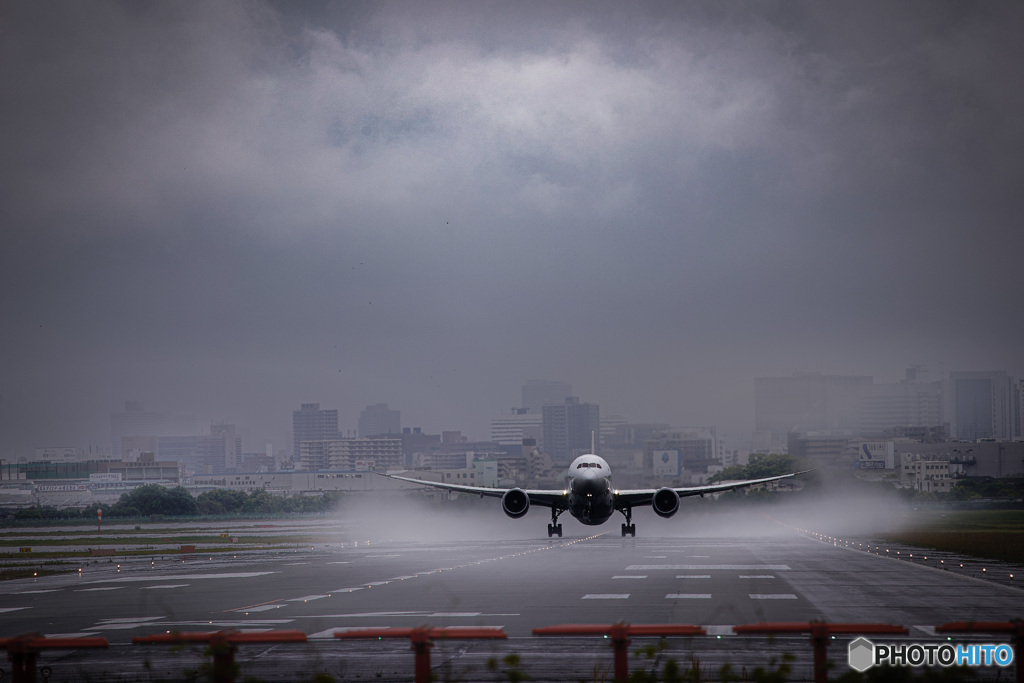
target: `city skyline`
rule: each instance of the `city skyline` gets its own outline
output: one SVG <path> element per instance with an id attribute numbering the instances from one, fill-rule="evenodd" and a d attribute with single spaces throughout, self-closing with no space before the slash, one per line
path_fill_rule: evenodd
<path id="1" fill-rule="evenodd" d="M 896 381 L 911 364 L 945 373 L 999 371 L 1024 377 L 1024 303 L 1018 295 L 1024 200 L 1024 89 L 1024 7 L 1017 3 L 688 3 L 236 2 L 134 4 L 100 0 L 88 3 L 2 3 L 0 55 L 0 287 L 0 454 L 109 440 L 109 415 L 131 398 L 163 413 L 236 424 L 247 448 L 288 448 L 288 418 L 305 401 L 337 409 L 351 429 L 361 408 L 388 401 L 406 424 L 433 430 L 456 428 L 481 439 L 494 412 L 515 406 L 522 381 L 544 377 L 571 384 L 574 394 L 612 414 L 666 424 L 718 425 L 723 432 L 745 430 L 754 420 L 753 380 L 802 370 Z"/>
<path id="2" fill-rule="evenodd" d="M 846 433 L 877 436 L 890 427 L 937 427 L 945 425 L 953 438 L 974 438 L 956 431 L 958 395 L 956 385 L 960 377 L 1002 378 L 1003 405 L 996 416 L 984 419 L 1002 420 L 1006 431 L 994 434 L 997 438 L 1014 439 L 1024 438 L 1024 378 L 1014 377 L 1003 371 L 955 371 L 941 375 L 917 364 L 906 369 L 902 379 L 892 382 L 880 382 L 870 375 L 828 375 L 817 372 L 796 371 L 788 375 L 755 378 L 750 387 L 756 409 L 746 429 L 721 431 L 728 436 L 732 448 L 746 444 L 757 451 L 759 441 L 783 448 L 787 431 L 838 430 Z M 321 402 L 305 402 L 289 412 L 290 419 L 281 419 L 278 427 L 262 425 L 262 433 L 278 432 L 288 436 L 277 440 L 252 438 L 253 429 L 243 417 L 228 421 L 154 411 L 144 402 L 133 398 L 123 402 L 124 411 L 107 414 L 109 440 L 38 444 L 20 454 L 0 454 L 0 459 L 31 458 L 35 452 L 108 447 L 116 459 L 120 450 L 115 438 L 119 433 L 141 439 L 130 448 L 147 450 L 145 438 L 216 435 L 225 424 L 238 434 L 246 452 L 263 452 L 267 446 L 273 446 L 273 453 L 293 457 L 301 439 L 342 439 L 400 433 L 402 429 L 436 435 L 457 429 L 473 441 L 487 442 L 493 435 L 495 420 L 503 424 L 499 431 L 506 431 L 518 420 L 502 418 L 527 417 L 525 406 L 491 412 L 488 424 L 475 433 L 472 427 L 458 421 L 439 425 L 399 425 L 399 410 L 389 410 L 389 403 L 364 405 L 355 418 Z M 356 426 L 366 419 L 368 411 L 384 411 L 394 420 L 385 431 L 361 434 Z M 606 417 L 620 424 L 647 425 L 657 422 L 642 415 L 625 416 L 602 410 L 601 425 Z M 684 420 L 665 425 L 671 429 L 686 429 L 699 426 L 721 429 L 721 423 L 701 423 Z M 868 388 L 856 395 L 825 389 L 830 385 Z M 539 414 L 528 436 L 540 436 L 543 431 Z M 540 380 L 554 386 L 572 387 L 567 382 Z M 581 402 L 578 396 L 566 396 L 562 404 Z M 524 398 L 527 388 L 539 380 L 527 380 L 522 386 Z M 561 407 L 550 396 L 548 406 Z M 901 389 L 894 402 L 891 390 Z M 975 390 L 967 399 L 976 402 Z M 282 426 L 290 421 L 292 429 Z"/>

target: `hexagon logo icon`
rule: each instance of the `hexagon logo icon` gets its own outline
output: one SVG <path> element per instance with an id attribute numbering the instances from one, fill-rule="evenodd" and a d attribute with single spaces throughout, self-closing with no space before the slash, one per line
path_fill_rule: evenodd
<path id="1" fill-rule="evenodd" d="M 850 667 L 856 671 L 861 673 L 872 667 L 874 660 L 874 646 L 872 642 L 863 637 L 860 637 L 850 642 L 848 652 L 848 662 Z"/>

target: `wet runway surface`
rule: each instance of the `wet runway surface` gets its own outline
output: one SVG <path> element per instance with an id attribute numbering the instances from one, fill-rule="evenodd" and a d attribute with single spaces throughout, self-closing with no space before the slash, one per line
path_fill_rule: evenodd
<path id="1" fill-rule="evenodd" d="M 611 666 L 611 651 L 598 639 L 547 639 L 530 635 L 533 627 L 570 623 L 679 623 L 705 626 L 710 637 L 669 640 L 669 648 L 647 664 L 654 666 L 671 656 L 690 666 L 692 652 L 700 652 L 701 666 L 715 669 L 724 661 L 749 668 L 785 651 L 799 655 L 795 679 L 808 674 L 810 652 L 804 636 L 770 642 L 731 635 L 733 625 L 770 621 L 885 622 L 907 626 L 913 639 L 934 638 L 933 626 L 950 621 L 1004 621 L 1024 615 L 1024 591 L 826 543 L 791 530 L 731 538 L 693 536 L 621 538 L 615 525 L 610 533 L 583 535 L 591 528 L 572 526 L 582 534 L 562 539 L 526 538 L 507 540 L 388 541 L 319 545 L 286 551 L 164 559 L 89 565 L 79 576 L 58 576 L 0 584 L 0 636 L 34 631 L 54 637 L 103 636 L 113 644 L 109 651 L 45 653 L 40 661 L 53 667 L 54 680 L 72 680 L 85 672 L 107 671 L 109 677 L 146 679 L 145 659 L 166 677 L 202 662 L 201 647 L 173 653 L 167 647 L 130 645 L 131 637 L 172 631 L 297 629 L 309 635 L 310 645 L 242 646 L 238 656 L 244 674 L 270 679 L 307 680 L 318 670 L 346 680 L 412 680 L 412 658 L 407 641 L 336 641 L 332 633 L 344 629 L 389 626 L 497 626 L 509 633 L 509 641 L 448 643 L 435 647 L 434 662 L 440 673 L 462 680 L 499 680 L 507 653 L 520 654 L 522 669 L 536 680 L 590 680 Z M 833 657 L 845 661 L 845 641 L 834 648 Z M 487 669 L 489 658 L 497 658 L 497 671 Z"/>

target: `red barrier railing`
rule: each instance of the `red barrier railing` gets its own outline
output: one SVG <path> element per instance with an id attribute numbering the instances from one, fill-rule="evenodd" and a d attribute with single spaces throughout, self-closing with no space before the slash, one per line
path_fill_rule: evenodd
<path id="1" fill-rule="evenodd" d="M 433 628 L 425 626 L 414 628 L 368 628 L 334 632 L 334 637 L 339 639 L 398 638 L 409 638 L 414 652 L 414 683 L 428 683 L 431 679 L 430 648 L 432 648 L 435 640 L 506 639 L 507 635 L 501 628 L 491 627 L 443 627 Z"/>
<path id="2" fill-rule="evenodd" d="M 45 649 L 106 648 L 110 645 L 105 638 L 99 637 L 64 638 L 49 638 L 36 634 L 27 634 L 19 636 L 0 639 L 0 647 L 6 648 L 12 668 L 12 679 L 14 683 L 36 683 L 36 663 L 38 652 Z"/>
<path id="3" fill-rule="evenodd" d="M 213 632 L 172 632 L 132 638 L 134 644 L 165 644 L 206 643 L 213 658 L 212 680 L 222 683 L 233 683 L 238 672 L 234 658 L 238 646 L 243 644 L 307 642 L 307 636 L 301 631 L 279 631 L 257 632 L 217 631 Z M 887 624 L 836 623 L 814 621 L 765 623 L 733 626 L 733 631 L 739 635 L 807 634 L 814 649 L 814 679 L 816 683 L 827 682 L 827 648 L 830 638 L 837 635 L 908 634 L 906 627 Z M 360 639 L 409 638 L 415 653 L 415 679 L 417 683 L 430 681 L 430 649 L 437 640 L 506 639 L 508 635 L 499 627 L 419 627 L 415 628 L 368 628 L 334 632 L 337 639 Z M 571 624 L 534 628 L 532 634 L 540 636 L 608 636 L 615 651 L 615 680 L 628 680 L 628 648 L 632 637 L 661 637 L 707 635 L 700 626 L 677 624 L 620 624 Z M 35 683 L 38 652 L 49 649 L 107 648 L 109 642 L 103 637 L 47 638 L 34 633 L 10 638 L 0 638 L 0 646 L 7 649 L 12 668 L 12 680 L 16 683 Z M 1016 658 L 1024 649 L 1024 620 L 1017 619 L 1009 622 L 951 622 L 935 627 L 936 633 L 986 633 L 1011 635 Z M 1019 660 L 1015 663 L 1017 683 L 1024 683 L 1024 667 Z"/>
<path id="4" fill-rule="evenodd" d="M 1014 648 L 1016 683 L 1024 683 L 1024 664 L 1018 659 L 1024 652 L 1024 620 L 1018 619 L 1008 622 L 949 622 L 936 627 L 936 633 L 988 633 L 1011 634 Z"/>
<path id="5" fill-rule="evenodd" d="M 629 678 L 628 651 L 631 637 L 659 637 L 705 635 L 705 630 L 699 626 L 679 624 L 655 624 L 633 625 L 620 622 L 610 625 L 570 624 L 536 628 L 532 630 L 534 635 L 549 636 L 565 636 L 598 635 L 610 637 L 614 651 L 614 680 L 624 682 Z"/>
<path id="6" fill-rule="evenodd" d="M 734 633 L 753 635 L 758 634 L 809 633 L 814 651 L 814 683 L 827 683 L 827 648 L 830 637 L 836 635 L 900 634 L 905 635 L 910 632 L 902 626 L 883 624 L 830 623 L 819 621 L 810 622 L 770 622 L 733 626 Z"/>
<path id="7" fill-rule="evenodd" d="M 131 638 L 134 644 L 163 644 L 206 643 L 213 658 L 212 679 L 218 683 L 234 683 L 237 672 L 235 661 L 235 652 L 239 644 L 307 642 L 306 633 L 294 630 L 251 632 L 223 631 L 207 632 L 176 632 Z"/>

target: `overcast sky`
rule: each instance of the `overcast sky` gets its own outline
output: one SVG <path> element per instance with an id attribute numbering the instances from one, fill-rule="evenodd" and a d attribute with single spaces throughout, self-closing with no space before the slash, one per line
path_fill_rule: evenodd
<path id="1" fill-rule="evenodd" d="M 488 437 L 488 418 L 519 403 L 521 383 L 533 377 L 569 381 L 581 398 L 634 420 L 738 429 L 753 427 L 753 379 L 797 370 L 865 374 L 895 382 L 912 363 L 940 371 L 998 369 L 1024 376 L 1024 5 L 1018 2 L 500 3 L 26 2 L 0 4 L 0 457 L 109 441 L 109 415 L 136 398 L 149 409 L 237 423 L 247 451 L 289 447 L 290 412 L 306 401 L 340 409 L 342 429 L 354 428 L 361 408 L 382 401 L 402 411 L 403 425 Z"/>

